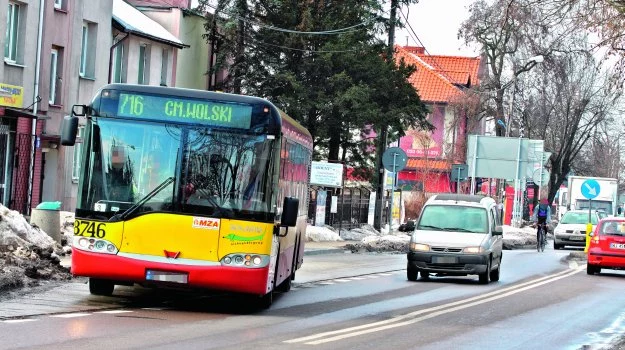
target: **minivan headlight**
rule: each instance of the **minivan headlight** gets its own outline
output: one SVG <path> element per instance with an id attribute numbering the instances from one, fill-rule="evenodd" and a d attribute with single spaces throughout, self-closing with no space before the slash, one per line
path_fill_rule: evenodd
<path id="1" fill-rule="evenodd" d="M 464 253 L 471 254 L 477 254 L 482 253 L 486 250 L 482 247 L 480 246 L 478 247 L 467 247 L 463 249 Z"/>
<path id="2" fill-rule="evenodd" d="M 411 242 L 410 245 L 410 250 L 415 251 L 430 251 L 430 246 L 426 244 L 423 244 Z"/>

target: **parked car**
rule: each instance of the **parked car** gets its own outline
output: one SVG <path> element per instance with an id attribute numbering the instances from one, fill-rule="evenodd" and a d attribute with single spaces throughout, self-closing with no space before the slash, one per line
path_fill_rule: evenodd
<path id="1" fill-rule="evenodd" d="M 588 222 L 589 212 L 588 210 L 568 210 L 562 217 L 560 221 L 554 230 L 554 249 L 560 249 L 566 246 L 578 246 L 585 247 L 586 241 L 586 227 Z M 593 210 L 591 212 L 591 223 L 594 229 L 604 213 Z"/>
<path id="2" fill-rule="evenodd" d="M 400 225 L 398 229 L 401 232 L 411 232 L 415 230 L 416 225 L 414 220 L 408 220 L 407 222 Z"/>
<path id="3" fill-rule="evenodd" d="M 603 218 L 598 224 L 596 229 L 593 231 L 588 250 L 587 273 L 591 275 L 600 273 L 602 268 L 609 269 L 625 269 L 625 218 L 619 217 Z"/>
<path id="4" fill-rule="evenodd" d="M 496 225 L 496 203 L 492 198 L 476 195 L 439 194 L 431 197 L 424 206 L 415 229 L 411 237 L 408 255 L 407 276 L 408 280 L 416 281 L 419 274 L 422 280 L 427 280 L 432 272 L 440 276 L 455 276 L 478 275 L 480 283 L 486 284 L 490 281 L 499 281 L 503 242 L 502 235 L 502 227 Z"/>

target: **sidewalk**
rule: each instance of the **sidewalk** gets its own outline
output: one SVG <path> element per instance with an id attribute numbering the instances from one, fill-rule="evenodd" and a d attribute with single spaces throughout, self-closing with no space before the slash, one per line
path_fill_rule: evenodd
<path id="1" fill-rule="evenodd" d="M 356 241 L 330 241 L 320 242 L 306 241 L 305 244 L 305 251 L 304 255 L 315 255 L 319 254 L 340 253 L 350 252 L 345 249 L 345 245 L 352 243 L 356 243 Z"/>

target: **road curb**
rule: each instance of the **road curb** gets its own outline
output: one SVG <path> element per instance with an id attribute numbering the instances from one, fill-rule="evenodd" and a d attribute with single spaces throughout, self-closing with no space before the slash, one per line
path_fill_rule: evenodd
<path id="1" fill-rule="evenodd" d="M 315 249 L 305 250 L 304 255 L 307 256 L 313 255 L 332 254 L 336 254 L 348 252 L 350 251 L 340 248 L 328 248 L 326 249 Z"/>

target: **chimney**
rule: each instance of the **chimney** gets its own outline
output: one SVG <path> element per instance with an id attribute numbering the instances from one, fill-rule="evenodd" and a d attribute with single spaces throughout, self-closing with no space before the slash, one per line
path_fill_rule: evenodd
<path id="1" fill-rule="evenodd" d="M 407 51 L 414 54 L 424 55 L 425 53 L 425 49 L 424 47 L 416 46 L 404 46 L 403 48 Z"/>

